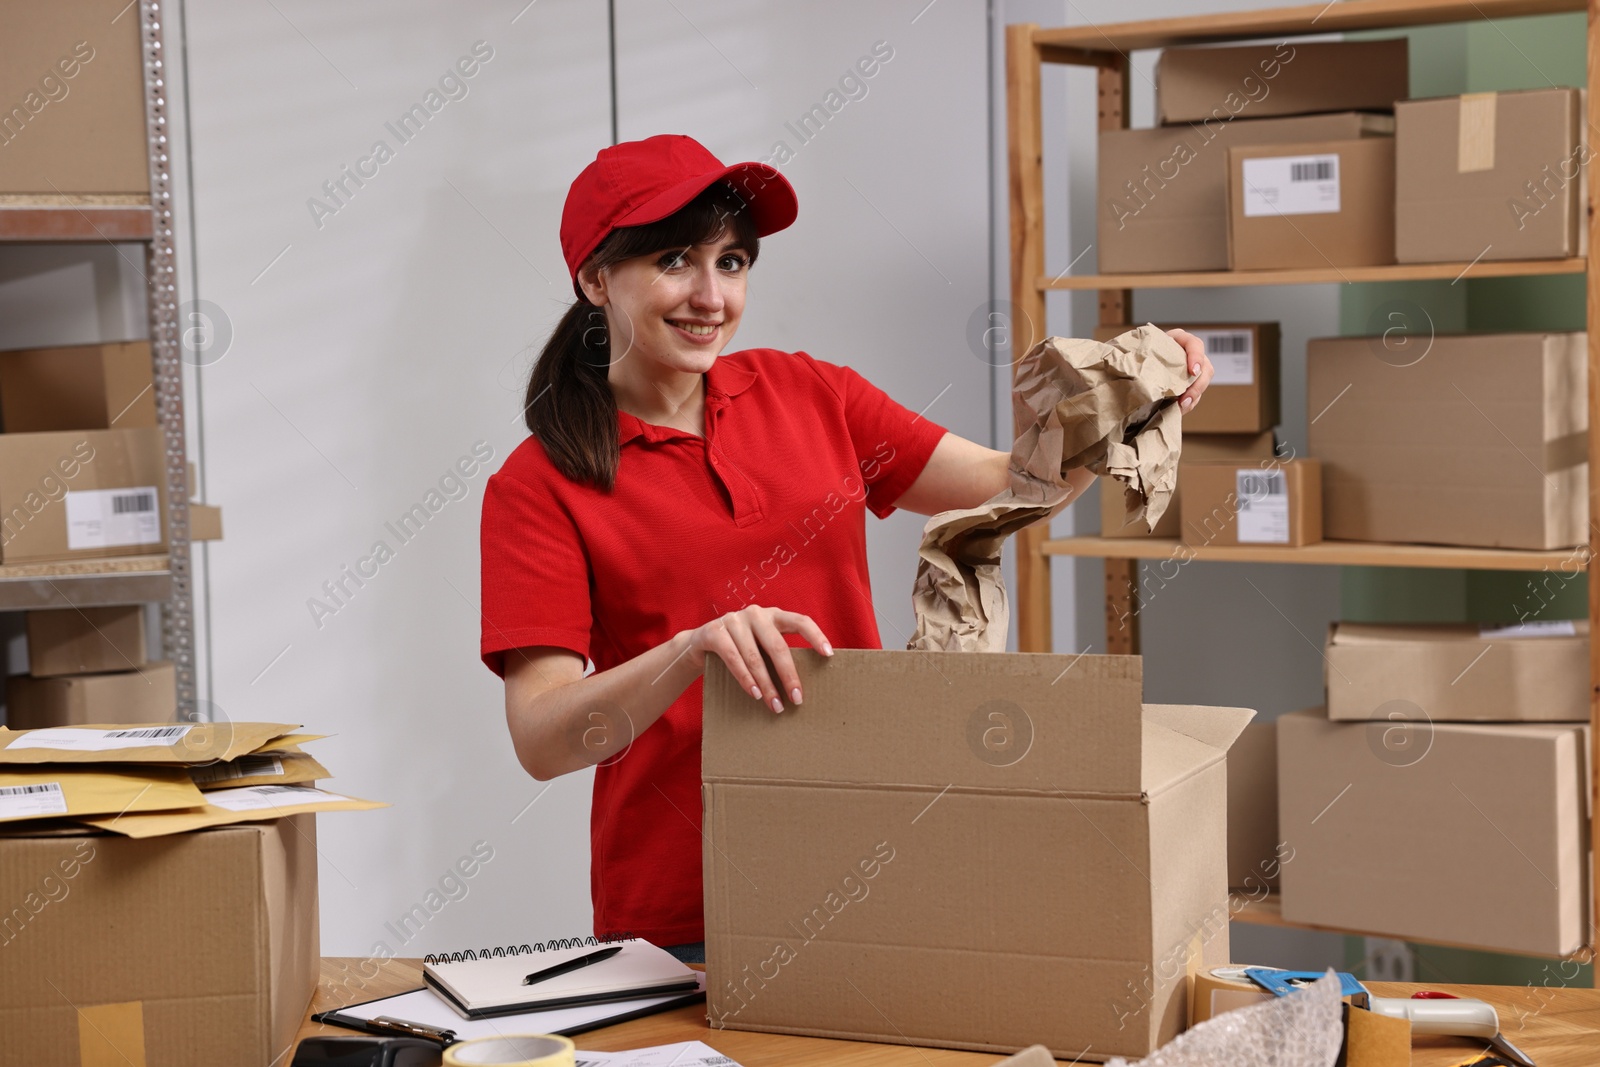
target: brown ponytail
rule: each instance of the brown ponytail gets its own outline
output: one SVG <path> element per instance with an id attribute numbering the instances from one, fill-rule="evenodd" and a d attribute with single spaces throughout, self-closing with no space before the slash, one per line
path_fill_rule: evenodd
<path id="1" fill-rule="evenodd" d="M 558 470 L 568 479 L 609 491 L 614 487 L 620 456 L 616 402 L 609 382 L 610 342 L 604 310 L 580 297 L 563 315 L 544 346 L 530 376 L 524 404 L 524 420 Z M 640 226 L 618 228 L 608 235 L 580 268 L 583 273 L 599 272 L 627 259 L 718 240 L 730 231 L 753 265 L 759 250 L 759 237 L 743 200 L 726 182 L 717 182 L 667 219 Z"/>

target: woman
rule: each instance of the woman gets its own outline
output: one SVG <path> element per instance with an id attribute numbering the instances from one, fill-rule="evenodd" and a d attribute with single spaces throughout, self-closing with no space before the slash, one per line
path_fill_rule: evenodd
<path id="1" fill-rule="evenodd" d="M 760 237 L 789 226 L 798 212 L 792 187 L 774 168 L 755 162 L 726 167 L 688 136 L 664 135 L 605 148 L 569 189 L 561 226 L 562 247 L 578 298 L 554 330 L 531 375 L 524 417 L 532 433 L 487 483 L 482 521 L 483 661 L 505 680 L 508 725 L 519 761 L 539 780 L 597 765 L 591 823 L 591 886 L 597 935 L 643 937 L 694 963 L 703 953 L 700 816 L 701 679 L 707 656 L 718 656 L 752 697 L 752 713 L 804 704 L 789 646 L 881 648 L 871 599 L 865 548 L 865 511 L 884 517 L 898 507 L 925 514 L 978 505 L 1007 486 L 1007 455 L 963 439 L 898 404 L 850 369 L 796 353 L 757 349 L 721 355 L 739 325 Z M 1212 372 L 1198 339 L 1176 330 L 1197 379 L 1179 403 L 1191 409 Z M 1093 477 L 1079 470 L 1072 481 L 1080 491 Z"/>

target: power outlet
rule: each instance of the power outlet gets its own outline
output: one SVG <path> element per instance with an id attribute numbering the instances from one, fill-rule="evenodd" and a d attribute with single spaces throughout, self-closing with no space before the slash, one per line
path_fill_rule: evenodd
<path id="1" fill-rule="evenodd" d="M 1387 982 L 1415 982 L 1415 959 L 1411 948 L 1406 941 L 1383 938 L 1367 937 L 1363 939 L 1364 946 L 1363 975 L 1364 981 Z"/>

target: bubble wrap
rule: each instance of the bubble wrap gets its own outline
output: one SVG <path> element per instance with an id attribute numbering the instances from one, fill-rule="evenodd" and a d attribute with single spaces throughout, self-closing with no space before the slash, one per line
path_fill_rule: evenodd
<path id="1" fill-rule="evenodd" d="M 1110 1059 L 1105 1067 L 1331 1067 L 1336 1062 L 1343 1036 L 1340 982 L 1330 969 L 1327 975 L 1305 988 L 1281 998 L 1222 1013 L 1190 1029 L 1135 1065 L 1119 1057 Z"/>

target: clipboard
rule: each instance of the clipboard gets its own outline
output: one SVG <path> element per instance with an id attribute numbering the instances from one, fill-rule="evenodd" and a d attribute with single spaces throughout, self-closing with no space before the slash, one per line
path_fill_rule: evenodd
<path id="1" fill-rule="evenodd" d="M 384 1015 L 453 1032 L 457 1040 L 483 1036 L 498 1036 L 507 1032 L 508 1024 L 534 1032 L 570 1036 L 673 1009 L 703 1000 L 705 996 L 705 972 L 698 972 L 698 988 L 691 992 L 661 996 L 612 1001 L 493 1017 L 479 1020 L 464 1019 L 433 990 L 424 985 L 407 992 L 314 1013 L 310 1021 L 359 1030 L 346 1020 L 364 1020 Z"/>

